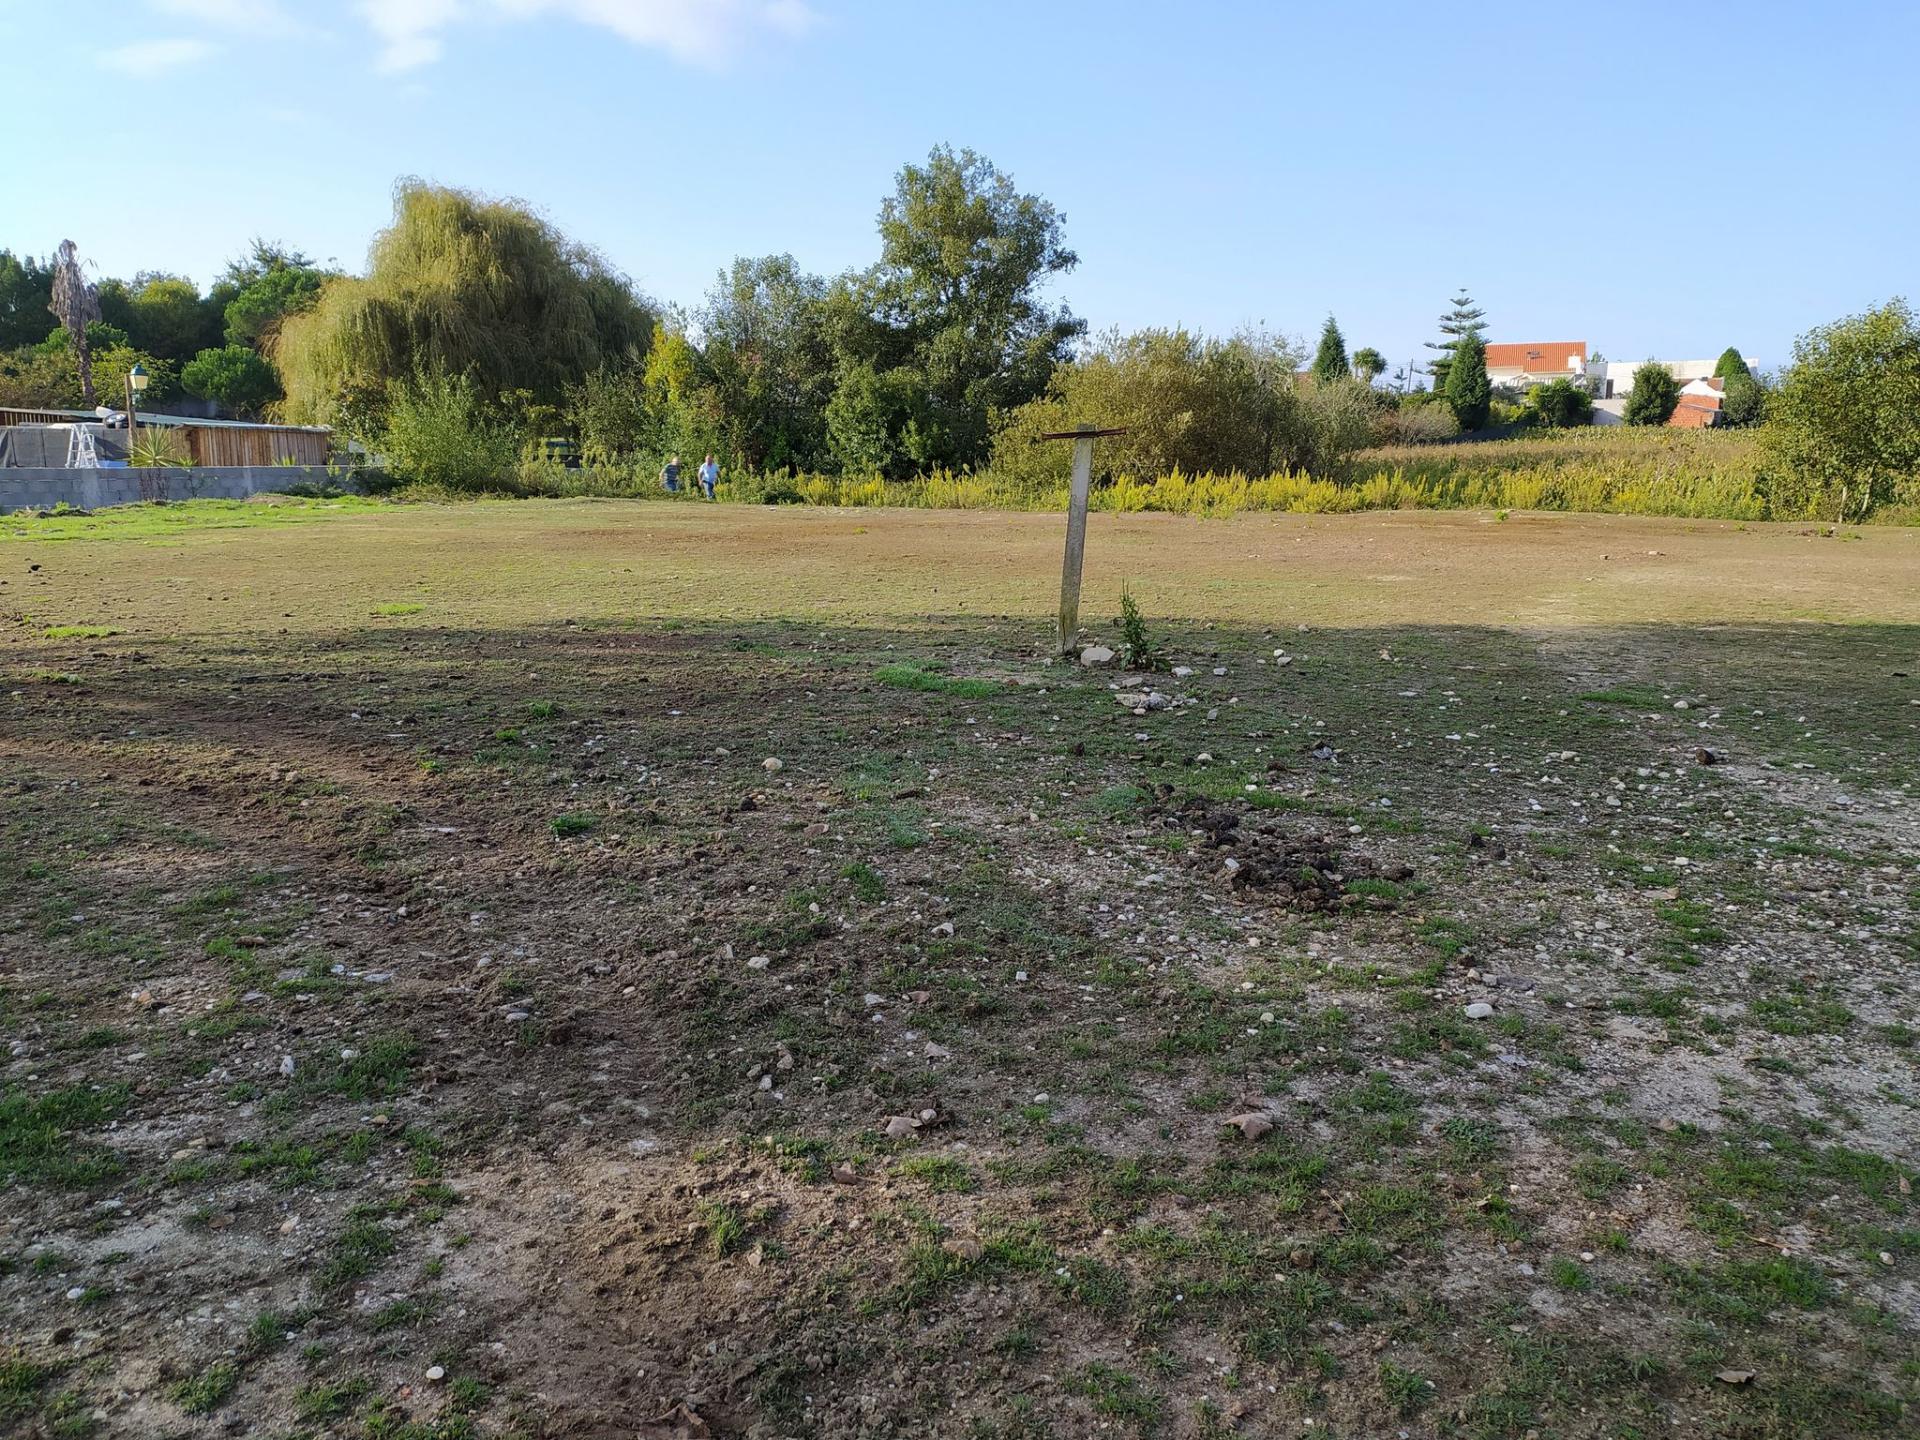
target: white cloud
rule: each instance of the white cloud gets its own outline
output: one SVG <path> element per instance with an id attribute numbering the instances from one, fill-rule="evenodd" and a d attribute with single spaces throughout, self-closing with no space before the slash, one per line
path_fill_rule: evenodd
<path id="1" fill-rule="evenodd" d="M 162 38 L 135 42 L 99 52 L 96 59 L 101 66 L 132 75 L 151 76 L 199 62 L 214 53 L 216 47 L 204 40 L 181 38 Z"/>
<path id="2" fill-rule="evenodd" d="M 804 0 L 356 0 L 356 7 L 383 44 L 377 65 L 388 73 L 416 68 L 440 58 L 443 34 L 455 24 L 480 20 L 563 21 L 607 30 L 636 45 L 663 50 L 684 63 L 713 67 L 722 65 L 759 33 L 795 36 L 812 27 L 817 17 Z M 189 3 L 222 3 L 218 0 L 185 0 Z"/>

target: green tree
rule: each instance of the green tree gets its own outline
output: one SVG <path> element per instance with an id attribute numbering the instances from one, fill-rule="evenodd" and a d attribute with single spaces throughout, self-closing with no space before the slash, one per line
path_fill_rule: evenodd
<path id="1" fill-rule="evenodd" d="M 1764 411 L 1766 392 L 1759 380 L 1748 372 L 1729 376 L 1725 381 L 1721 413 L 1722 423 L 1736 427 L 1752 426 L 1760 421 Z"/>
<path id="2" fill-rule="evenodd" d="M 1735 376 L 1744 376 L 1751 377 L 1751 371 L 1744 358 L 1736 347 L 1729 347 L 1719 357 L 1712 373 L 1714 377 L 1729 380 Z"/>
<path id="3" fill-rule="evenodd" d="M 255 241 L 255 261 L 259 272 L 246 278 L 222 309 L 226 343 L 263 348 L 271 339 L 286 316 L 310 310 L 331 275 L 295 252 L 290 256 Z M 237 267 L 230 267 L 228 283 L 235 283 Z"/>
<path id="4" fill-rule="evenodd" d="M 819 469 L 831 462 L 825 412 L 834 390 L 838 365 L 831 337 L 827 282 L 802 272 L 790 255 L 738 260 L 717 281 L 698 316 L 707 370 L 723 420 L 725 450 L 735 461 L 751 469 Z"/>
<path id="5" fill-rule="evenodd" d="M 1316 383 L 1327 384 L 1350 377 L 1352 368 L 1347 355 L 1344 338 L 1333 316 L 1329 315 L 1325 322 L 1310 372 Z"/>
<path id="6" fill-rule="evenodd" d="M 648 449 L 651 438 L 644 373 L 634 366 L 605 367 L 568 386 L 563 410 L 566 424 L 578 440 L 584 458 L 592 464 L 637 456 Z"/>
<path id="7" fill-rule="evenodd" d="M 0 352 L 38 343 L 46 333 L 52 298 L 52 268 L 31 255 L 16 256 L 9 250 L 0 249 Z"/>
<path id="8" fill-rule="evenodd" d="M 872 323 L 853 329 L 854 348 L 842 358 L 882 371 L 904 370 L 898 381 L 918 393 L 892 446 L 923 466 L 965 466 L 983 459 L 990 439 L 990 416 L 1037 397 L 1085 325 L 1042 297 L 1046 282 L 1073 269 L 1078 259 L 1063 243 L 1063 223 L 1054 207 L 1036 195 L 1022 193 L 983 156 L 939 145 L 924 166 L 905 166 L 880 213 L 881 262 L 850 292 L 862 300 Z M 890 401 L 883 408 L 898 415 L 902 408 Z"/>
<path id="9" fill-rule="evenodd" d="M 1067 447 L 1039 442 L 1039 436 L 1095 422 L 1126 427 L 1126 433 L 1101 444 L 1103 474 L 1149 481 L 1174 472 L 1260 475 L 1298 470 L 1330 478 L 1342 478 L 1355 451 L 1374 442 L 1388 397 L 1349 375 L 1304 388 L 1296 382 L 1304 351 L 1291 339 L 1247 332 L 1222 341 L 1183 330 L 1105 333 L 1081 359 L 1059 367 L 1045 397 L 1012 411 L 997 435 L 992 459 L 997 473 L 1036 485 L 1065 483 L 1071 457 Z"/>
<path id="10" fill-rule="evenodd" d="M 1680 396 L 1680 383 L 1665 366 L 1649 360 L 1635 369 L 1631 389 L 1623 409 L 1623 418 L 1628 425 L 1657 426 L 1666 424 L 1677 407 Z"/>
<path id="11" fill-rule="evenodd" d="M 124 320 L 110 314 L 107 318 L 124 327 L 134 347 L 178 364 L 220 343 L 222 326 L 219 308 L 207 305 L 193 281 L 179 276 L 155 274 L 138 276 L 128 291 Z"/>
<path id="12" fill-rule="evenodd" d="M 243 344 L 204 349 L 181 369 L 181 385 L 189 394 L 214 400 L 241 417 L 255 417 L 281 394 L 278 378 L 272 367 L 251 348 Z"/>
<path id="13" fill-rule="evenodd" d="M 1440 352 L 1439 357 L 1430 362 L 1429 371 L 1433 378 L 1435 391 L 1445 393 L 1448 373 L 1460 341 L 1471 335 L 1484 342 L 1484 310 L 1476 306 L 1471 296 L 1463 290 L 1450 301 L 1451 308 L 1440 317 L 1439 324 L 1442 340 L 1435 342 L 1425 342 L 1428 349 Z"/>
<path id="14" fill-rule="evenodd" d="M 1769 499 L 1781 514 L 1818 513 L 1842 519 L 1866 515 L 1875 507 L 1898 500 L 1920 504 L 1920 321 L 1905 300 L 1896 298 L 1877 308 L 1815 329 L 1796 341 L 1793 360 L 1767 404 L 1764 435 L 1782 473 L 1771 484 Z"/>
<path id="15" fill-rule="evenodd" d="M 367 276 L 328 282 L 311 308 L 283 319 L 273 350 L 287 395 L 286 417 L 297 422 L 346 420 L 376 430 L 391 389 L 410 386 L 422 375 L 468 376 L 482 397 L 524 389 L 541 402 L 559 403 L 568 384 L 609 364 L 638 362 L 652 334 L 652 315 L 630 286 L 594 252 L 569 240 L 526 207 L 409 179 L 396 188 L 394 223 L 374 239 Z"/>
<path id="16" fill-rule="evenodd" d="M 721 417 L 717 410 L 715 390 L 706 372 L 704 357 L 681 330 L 657 323 L 642 371 L 646 446 L 659 456 L 677 453 L 691 457 L 724 450 L 720 442 Z"/>
<path id="17" fill-rule="evenodd" d="M 1363 347 L 1352 354 L 1352 366 L 1354 374 L 1365 383 L 1371 384 L 1388 369 L 1388 362 L 1381 352 L 1371 347 Z"/>
<path id="18" fill-rule="evenodd" d="M 1468 432 L 1480 429 L 1487 423 L 1491 405 L 1491 388 L 1485 362 L 1485 344 L 1477 330 L 1470 328 L 1464 331 L 1446 368 L 1445 399 L 1461 431 Z"/>
<path id="19" fill-rule="evenodd" d="M 855 362 L 843 372 L 824 416 L 833 455 L 842 469 L 852 474 L 874 474 L 903 479 L 924 463 L 918 442 L 923 433 L 923 398 L 914 372 L 903 367 L 882 372 L 863 362 Z"/>
<path id="20" fill-rule="evenodd" d="M 1565 376 L 1532 388 L 1528 396 L 1528 411 L 1539 424 L 1554 428 L 1583 426 L 1590 422 L 1593 406 L 1592 398 L 1584 388 Z"/>

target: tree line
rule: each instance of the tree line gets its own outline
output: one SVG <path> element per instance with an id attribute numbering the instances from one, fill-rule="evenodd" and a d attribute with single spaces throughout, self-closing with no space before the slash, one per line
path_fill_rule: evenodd
<path id="1" fill-rule="evenodd" d="M 732 470 L 892 477 L 986 468 L 1040 479 L 1064 472 L 1065 449 L 1032 443 L 1037 435 L 1087 422 L 1128 427 L 1102 458 L 1113 474 L 1304 471 L 1336 480 L 1366 446 L 1588 422 L 1592 388 L 1571 376 L 1512 395 L 1491 385 L 1485 365 L 1485 312 L 1463 291 L 1442 316 L 1425 373 L 1411 363 L 1392 374 L 1376 348 L 1353 349 L 1330 315 L 1315 347 L 1263 330 L 1215 338 L 1172 327 L 1093 335 L 1051 291 L 1077 264 L 1058 211 L 973 152 L 942 146 L 899 172 L 877 215 L 877 259 L 832 278 L 806 272 L 788 254 L 736 260 L 693 307 L 665 305 L 526 206 L 409 178 L 396 185 L 393 222 L 374 238 L 364 275 L 345 274 L 280 245 L 257 241 L 203 293 L 185 277 L 156 273 L 88 282 L 68 245 L 46 262 L 0 250 L 0 405 L 69 407 L 118 399 L 127 370 L 144 365 L 154 403 L 184 391 L 244 415 L 332 425 L 418 475 L 479 487 L 563 442 L 590 464 L 714 453 Z M 1863 328 L 1877 374 L 1903 374 L 1916 343 L 1912 316 L 1900 301 L 1812 338 L 1776 388 L 1764 385 L 1732 348 L 1722 358 L 1726 421 L 1768 423 L 1784 466 L 1831 482 L 1861 451 L 1806 429 L 1881 410 L 1859 398 L 1845 411 L 1806 398 L 1816 379 L 1831 388 L 1854 372 L 1818 363 Z M 1662 425 L 1679 399 L 1673 377 L 1654 365 L 1639 370 L 1625 419 Z M 1875 422 L 1875 473 L 1913 472 L 1902 438 Z M 1887 488 L 1837 480 L 1855 499 Z"/>

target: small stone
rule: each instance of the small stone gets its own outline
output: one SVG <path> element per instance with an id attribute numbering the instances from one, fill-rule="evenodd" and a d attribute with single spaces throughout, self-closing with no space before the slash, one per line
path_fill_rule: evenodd
<path id="1" fill-rule="evenodd" d="M 1264 1113 L 1256 1112 L 1249 1112 L 1230 1117 L 1224 1123 L 1238 1128 L 1245 1139 L 1251 1141 L 1260 1139 L 1274 1129 L 1273 1121 Z"/>
<path id="2" fill-rule="evenodd" d="M 280 1076 L 291 1077 L 295 1072 L 295 1059 L 290 1053 L 281 1057 L 278 1068 Z"/>
<path id="3" fill-rule="evenodd" d="M 1014 977 L 1017 982 L 1026 982 L 1028 979 L 1028 972 L 1024 970 L 1017 970 Z"/>
<path id="4" fill-rule="evenodd" d="M 516 1024 L 525 1022 L 530 1019 L 530 1012 L 523 1010 L 512 1010 L 507 1012 L 504 1018 L 507 1022 Z"/>
<path id="5" fill-rule="evenodd" d="M 777 773 L 784 768 L 782 761 L 775 757 L 769 757 L 762 761 L 762 769 L 769 773 Z"/>
<path id="6" fill-rule="evenodd" d="M 78 1301 L 86 1294 L 85 1287 L 79 1286 L 70 1287 L 66 1292 L 66 1298 L 70 1301 Z"/>
<path id="7" fill-rule="evenodd" d="M 1463 1014 L 1470 1019 L 1484 1019 L 1493 1015 L 1494 1011 L 1493 1006 L 1486 1002 L 1475 1002 L 1465 1006 Z"/>
<path id="8" fill-rule="evenodd" d="M 1116 652 L 1109 647 L 1102 645 L 1089 645 L 1081 650 L 1079 656 L 1079 664 L 1091 668 L 1111 664 L 1116 658 Z"/>
<path id="9" fill-rule="evenodd" d="M 955 932 L 955 927 L 950 920 L 933 927 L 933 933 L 940 936 L 951 937 Z"/>
<path id="10" fill-rule="evenodd" d="M 428 1381 L 437 1383 L 444 1380 L 446 1372 L 443 1366 L 433 1365 L 426 1370 L 425 1376 Z"/>
<path id="11" fill-rule="evenodd" d="M 766 955 L 753 955 L 746 962 L 748 968 L 756 970 L 763 970 L 769 967 L 771 963 L 771 957 Z"/>
<path id="12" fill-rule="evenodd" d="M 1033 1095 L 1033 1103 L 1038 1104 L 1046 1104 L 1050 1102 L 1050 1094 L 1046 1092 L 1041 1092 Z"/>
<path id="13" fill-rule="evenodd" d="M 901 1115 L 885 1117 L 880 1128 L 887 1138 L 896 1140 L 906 1138 L 916 1133 L 922 1124 L 917 1118 Z"/>

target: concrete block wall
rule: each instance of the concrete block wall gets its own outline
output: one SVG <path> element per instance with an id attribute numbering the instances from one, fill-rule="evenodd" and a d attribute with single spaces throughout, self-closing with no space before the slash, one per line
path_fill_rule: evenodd
<path id="1" fill-rule="evenodd" d="M 173 501 L 208 498 L 240 499 L 299 483 L 332 483 L 351 490 L 351 481 L 322 467 L 251 466 L 243 467 L 48 468 L 0 467 L 0 514 L 28 508 L 50 508 L 60 504 L 86 509 L 159 500 Z"/>

